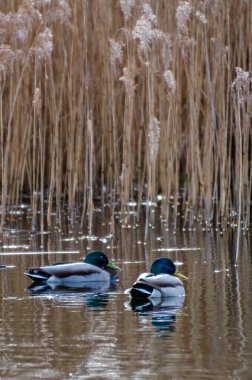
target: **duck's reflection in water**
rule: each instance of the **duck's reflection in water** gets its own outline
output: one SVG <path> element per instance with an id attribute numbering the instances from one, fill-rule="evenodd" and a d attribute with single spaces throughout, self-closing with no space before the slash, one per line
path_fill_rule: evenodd
<path id="1" fill-rule="evenodd" d="M 104 309 L 110 299 L 111 293 L 115 292 L 117 288 L 117 282 L 87 282 L 84 284 L 77 283 L 70 284 L 66 286 L 53 284 L 46 284 L 48 283 L 40 284 L 34 283 L 26 289 L 30 295 L 34 297 L 45 298 L 62 303 L 62 305 L 67 306 L 71 306 L 83 304 L 90 308 L 99 309 Z"/>
<path id="2" fill-rule="evenodd" d="M 135 312 L 137 312 L 140 318 L 142 323 L 147 323 L 151 322 L 151 324 L 157 332 L 172 332 L 176 331 L 176 319 L 178 311 L 180 310 L 184 302 L 185 297 L 167 297 L 165 298 L 139 299 L 132 299 L 125 304 L 126 308 L 130 308 Z"/>

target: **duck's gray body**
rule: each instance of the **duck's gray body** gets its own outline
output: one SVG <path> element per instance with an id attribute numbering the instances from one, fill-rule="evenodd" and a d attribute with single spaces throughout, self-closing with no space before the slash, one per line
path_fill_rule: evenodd
<path id="1" fill-rule="evenodd" d="M 118 279 L 118 273 L 121 269 L 108 260 L 107 256 L 103 252 L 95 251 L 88 254 L 83 262 L 56 263 L 48 266 L 38 266 L 29 268 L 29 271 L 25 273 L 29 278 L 38 283 L 58 284 L 65 285 L 79 283 L 103 282 Z"/>
<path id="2" fill-rule="evenodd" d="M 152 298 L 173 297 L 184 296 L 185 292 L 184 287 L 182 281 L 178 278 L 174 276 L 168 274 L 164 274 L 154 275 L 150 273 L 142 273 L 139 277 L 130 290 L 130 295 L 134 298 Z"/>
<path id="3" fill-rule="evenodd" d="M 33 267 L 29 269 L 29 272 L 25 273 L 29 278 L 36 282 L 47 282 L 48 284 L 53 283 L 64 284 L 76 282 L 87 282 L 108 281 L 110 280 L 110 276 L 109 272 L 94 265 L 81 262 L 77 262 L 73 263 L 61 263 L 47 266 L 39 267 Z"/>

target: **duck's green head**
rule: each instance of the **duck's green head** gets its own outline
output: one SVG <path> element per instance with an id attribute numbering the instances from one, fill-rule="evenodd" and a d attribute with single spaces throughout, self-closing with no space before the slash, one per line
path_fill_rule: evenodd
<path id="1" fill-rule="evenodd" d="M 93 251 L 86 256 L 84 260 L 85 263 L 94 265 L 102 269 L 110 269 L 117 270 L 121 271 L 121 268 L 120 268 L 113 263 L 108 260 L 108 258 L 103 252 L 99 251 Z"/>
<path id="2" fill-rule="evenodd" d="M 152 264 L 151 269 L 151 273 L 155 274 L 153 275 L 164 274 L 168 274 L 173 275 L 181 279 L 186 279 L 188 278 L 177 271 L 174 263 L 171 259 L 167 258 L 158 258 L 160 259 L 156 259 Z"/>

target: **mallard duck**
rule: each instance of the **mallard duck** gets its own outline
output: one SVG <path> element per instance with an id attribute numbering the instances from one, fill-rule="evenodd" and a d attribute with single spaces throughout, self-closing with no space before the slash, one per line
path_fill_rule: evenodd
<path id="1" fill-rule="evenodd" d="M 103 282 L 107 282 L 118 278 L 118 271 L 122 270 L 117 266 L 108 260 L 107 256 L 103 252 L 97 251 L 93 251 L 86 256 L 83 262 L 69 262 L 57 263 L 46 266 L 31 267 L 27 273 L 25 273 L 29 278 L 38 283 L 42 283 L 68 285 L 79 283 Z"/>
<path id="2" fill-rule="evenodd" d="M 160 258 L 155 260 L 152 264 L 151 269 L 151 273 L 143 273 L 138 277 L 137 281 L 133 284 L 132 288 L 125 292 L 130 294 L 132 298 L 139 298 L 146 299 L 166 297 L 175 296 L 184 296 L 185 292 L 183 284 L 181 280 L 186 278 L 185 276 L 179 273 L 176 269 L 175 265 L 171 259 L 167 258 Z"/>

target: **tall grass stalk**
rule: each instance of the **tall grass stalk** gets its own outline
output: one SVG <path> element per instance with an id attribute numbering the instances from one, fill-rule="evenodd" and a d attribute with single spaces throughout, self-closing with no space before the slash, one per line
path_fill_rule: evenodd
<path id="1" fill-rule="evenodd" d="M 30 195 L 33 212 L 33 224 L 35 229 L 38 211 L 47 214 L 46 224 L 50 225 L 53 211 L 57 212 L 59 225 L 61 223 L 63 202 L 67 204 L 69 221 L 73 223 L 77 211 L 81 208 L 83 227 L 87 217 L 90 232 L 95 199 L 100 196 L 102 205 L 112 201 L 111 216 L 119 199 L 124 223 L 128 223 L 129 201 L 137 201 L 139 216 L 142 198 L 146 199 L 146 234 L 154 216 L 156 197 L 162 194 L 162 216 L 174 222 L 175 229 L 179 211 L 183 212 L 184 227 L 192 227 L 198 219 L 209 228 L 214 224 L 223 230 L 236 224 L 240 234 L 248 228 L 251 222 L 250 202 L 252 189 L 251 146 L 251 128 L 252 16 L 252 1 L 231 0 L 199 2 L 195 0 L 175 2 L 171 0 L 144 1 L 124 0 L 71 0 L 67 1 L 25 0 L 14 0 L 0 3 L 0 117 L 1 227 L 5 223 L 7 206 L 19 202 L 24 194 Z M 237 66 L 244 72 L 247 85 L 243 84 L 238 92 L 234 70 Z M 242 97 L 242 103 L 234 100 L 234 92 Z M 36 105 L 35 91 L 40 96 Z M 43 207 L 47 197 L 47 208 Z"/>
<path id="2" fill-rule="evenodd" d="M 244 165 L 247 170 L 246 159 L 247 154 L 246 149 L 248 145 L 246 140 L 247 134 L 246 122 L 247 117 L 246 112 L 244 114 L 244 108 L 246 107 L 246 103 L 250 98 L 250 86 L 249 73 L 242 70 L 241 68 L 237 67 L 235 70 L 236 77 L 232 85 L 232 88 L 234 96 L 234 116 L 236 138 L 238 145 L 236 152 L 236 163 L 237 181 L 235 185 L 236 189 L 237 228 L 236 253 L 236 261 L 238 260 L 240 239 L 242 210 L 242 209 L 246 208 L 242 205 L 244 204 L 243 198 L 246 199 L 247 186 L 248 186 L 247 174 L 244 170 Z M 245 173 L 245 180 L 242 178 Z M 242 113 L 244 119 L 242 123 Z M 244 222 L 247 220 L 243 217 Z M 241 125 L 244 124 L 243 129 Z"/>

